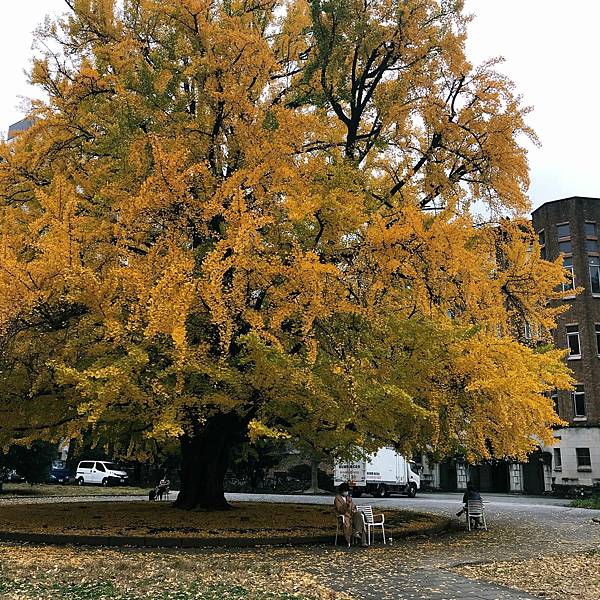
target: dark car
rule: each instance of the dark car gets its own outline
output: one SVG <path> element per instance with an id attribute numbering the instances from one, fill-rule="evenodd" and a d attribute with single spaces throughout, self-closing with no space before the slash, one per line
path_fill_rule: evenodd
<path id="1" fill-rule="evenodd" d="M 73 478 L 69 470 L 62 464 L 57 460 L 52 466 L 49 473 L 49 483 L 68 484 Z"/>
<path id="2" fill-rule="evenodd" d="M 0 473 L 3 482 L 8 483 L 20 483 L 25 481 L 25 478 L 18 474 L 16 470 L 12 469 L 8 469 L 1 472 Z"/>

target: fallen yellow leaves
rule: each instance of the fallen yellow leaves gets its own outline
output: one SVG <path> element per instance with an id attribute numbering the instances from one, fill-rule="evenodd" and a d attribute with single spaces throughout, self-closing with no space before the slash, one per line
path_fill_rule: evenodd
<path id="1" fill-rule="evenodd" d="M 566 598 L 578 598 L 582 600 L 598 600 L 600 596 L 600 552 L 595 551 L 566 555 L 548 555 L 521 561 L 511 561 L 469 565 L 459 567 L 454 570 L 467 577 L 502 584 L 534 594 L 550 600 L 562 600 Z"/>
<path id="2" fill-rule="evenodd" d="M 40 600 L 59 598 L 63 600 L 103 600 L 107 599 L 134 600 L 145 598 L 158 598 L 166 600 L 268 600 L 349 600 L 349 596 L 331 591 L 319 583 L 316 578 L 293 569 L 293 563 L 266 560 L 264 555 L 212 552 L 203 554 L 156 552 L 148 552 L 0 545 L 0 596 L 5 600 Z"/>

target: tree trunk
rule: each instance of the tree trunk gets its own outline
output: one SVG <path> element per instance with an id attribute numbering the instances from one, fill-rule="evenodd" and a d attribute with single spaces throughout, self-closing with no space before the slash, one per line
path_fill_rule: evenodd
<path id="1" fill-rule="evenodd" d="M 327 492 L 319 488 L 318 483 L 318 467 L 320 462 L 314 454 L 311 458 L 311 483 L 309 488 L 303 492 L 306 494 L 322 494 Z"/>
<path id="2" fill-rule="evenodd" d="M 319 490 L 318 479 L 318 468 L 319 462 L 314 456 L 311 460 L 311 489 L 317 491 Z"/>
<path id="3" fill-rule="evenodd" d="M 229 450 L 240 442 L 246 432 L 243 421 L 236 415 L 230 414 L 212 416 L 203 426 L 198 426 L 192 434 L 183 435 L 180 439 L 182 457 L 181 480 L 181 488 L 174 506 L 186 510 L 200 509 L 211 510 L 226 510 L 230 508 L 224 496 L 224 480 L 229 463 Z"/>

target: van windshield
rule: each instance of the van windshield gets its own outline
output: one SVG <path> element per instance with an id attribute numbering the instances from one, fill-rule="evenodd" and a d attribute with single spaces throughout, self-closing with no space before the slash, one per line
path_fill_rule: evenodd
<path id="1" fill-rule="evenodd" d="M 112 462 L 105 462 L 104 464 L 108 470 L 117 471 L 122 471 L 124 470 L 122 466 L 116 463 Z"/>

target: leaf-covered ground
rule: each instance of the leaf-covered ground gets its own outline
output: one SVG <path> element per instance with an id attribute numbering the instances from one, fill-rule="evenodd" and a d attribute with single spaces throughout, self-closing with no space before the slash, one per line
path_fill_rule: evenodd
<path id="1" fill-rule="evenodd" d="M 117 536 L 194 537 L 204 538 L 227 537 L 267 538 L 271 536 L 284 535 L 309 537 L 326 535 L 333 536 L 335 532 L 335 519 L 332 507 L 320 505 L 239 503 L 234 505 L 232 510 L 223 512 L 204 512 L 175 510 L 168 502 L 146 502 L 99 502 L 56 504 L 36 504 L 4 506 L 0 512 L 0 531 Z M 419 533 L 433 524 L 444 523 L 444 518 L 405 511 L 386 510 L 387 534 L 398 537 L 404 532 Z"/>
<path id="2" fill-rule="evenodd" d="M 504 585 L 522 590 L 549 600 L 563 600 L 567 598 L 576 598 L 582 600 L 600 600 L 600 550 L 588 552 L 575 554 L 542 556 L 536 558 L 520 561 L 495 562 L 484 564 L 477 564 L 459 567 L 454 570 L 467 577 Z"/>
<path id="3" fill-rule="evenodd" d="M 150 597 L 165 600 L 290 600 L 294 599 L 315 600 L 396 600 L 404 598 L 451 598 L 476 597 L 514 599 L 530 595 L 553 600 L 572 598 L 596 600 L 600 597 L 600 527 L 572 512 L 561 513 L 560 519 L 553 511 L 543 522 L 529 518 L 497 517 L 491 530 L 470 534 L 461 527 L 435 537 L 419 537 L 396 541 L 390 546 L 335 548 L 331 545 L 300 547 L 269 547 L 241 550 L 167 550 L 60 548 L 29 545 L 0 544 L 0 598 L 8 600 L 46 600 L 58 598 L 68 600 L 139 600 Z"/>
<path id="4" fill-rule="evenodd" d="M 600 526 L 594 520 L 597 515 L 590 511 L 549 504 L 529 503 L 524 498 L 515 503 L 491 503 L 488 507 L 489 531 L 467 532 L 463 521 L 455 520 L 453 529 L 438 536 L 419 536 L 395 541 L 391 546 L 336 548 L 331 544 L 299 547 L 265 547 L 248 550 L 172 550 L 156 551 L 129 549 L 113 550 L 0 545 L 0 599 L 25 600 L 56 598 L 71 600 L 103 599 L 132 600 L 151 598 L 174 600 L 227 598 L 234 600 L 346 599 L 340 590 L 355 600 L 396 600 L 406 598 L 452 599 L 475 597 L 514 600 L 526 597 L 596 600 L 600 597 Z M 421 511 L 438 504 L 423 498 L 418 504 Z M 436 509 L 441 515 L 451 510 L 443 503 Z M 274 507 L 264 504 L 264 512 L 270 516 Z M 388 520 L 392 518 L 389 507 L 384 509 Z M 0 505 L 0 516 L 7 508 Z M 406 499 L 393 501 L 405 505 Z"/>
<path id="5" fill-rule="evenodd" d="M 157 600 L 322 600 L 348 598 L 343 594 L 333 593 L 312 577 L 280 561 L 255 561 L 252 554 L 211 552 L 203 555 L 161 552 L 138 552 L 119 550 L 40 547 L 0 544 L 0 597 L 5 600 L 138 600 L 150 598 Z"/>
<path id="6" fill-rule="evenodd" d="M 0 499 L 15 497 L 60 497 L 93 496 L 107 495 L 116 496 L 141 495 L 147 496 L 150 488 L 145 488 L 126 486 L 119 486 L 103 487 L 99 485 L 88 485 L 84 486 L 72 485 L 44 484 L 38 484 L 30 485 L 26 483 L 4 483 Z"/>

